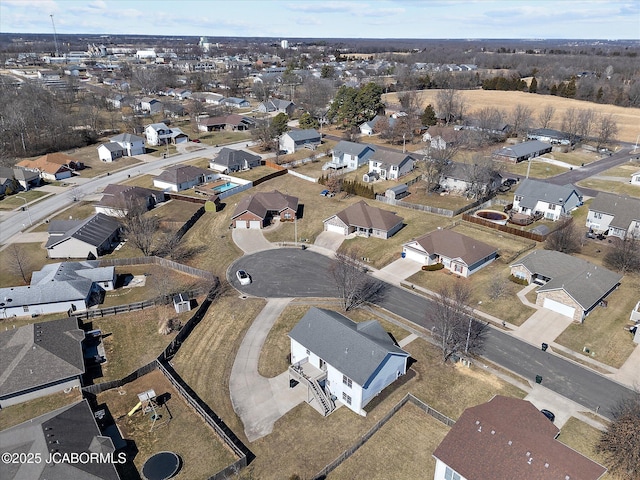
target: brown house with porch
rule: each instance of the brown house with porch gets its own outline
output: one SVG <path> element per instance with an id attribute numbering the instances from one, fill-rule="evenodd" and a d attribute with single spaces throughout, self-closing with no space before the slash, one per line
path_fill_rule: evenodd
<path id="1" fill-rule="evenodd" d="M 297 197 L 284 194 L 276 190 L 272 192 L 261 192 L 245 198 L 239 202 L 232 217 L 232 224 L 234 228 L 245 228 L 260 229 L 270 224 L 276 217 L 281 221 L 292 221 L 296 219 L 299 202 Z"/>

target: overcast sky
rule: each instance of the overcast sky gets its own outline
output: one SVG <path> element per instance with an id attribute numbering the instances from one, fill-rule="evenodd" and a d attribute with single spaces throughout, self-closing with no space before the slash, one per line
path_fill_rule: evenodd
<path id="1" fill-rule="evenodd" d="M 287 38 L 510 38 L 627 39 L 640 39 L 640 0 L 365 0 L 333 1 L 329 0 L 125 0 L 0 0 L 0 31 L 19 33 L 52 33 L 51 13 L 58 33 L 77 34 L 135 34 L 209 36 L 257 36 Z"/>

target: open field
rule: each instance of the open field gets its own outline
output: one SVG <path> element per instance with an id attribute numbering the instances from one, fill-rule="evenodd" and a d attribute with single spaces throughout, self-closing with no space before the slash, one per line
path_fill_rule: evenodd
<path id="1" fill-rule="evenodd" d="M 324 418 L 308 405 L 300 405 L 289 412 L 277 422 L 271 434 L 248 445 L 257 456 L 246 474 L 265 480 L 286 478 L 295 473 L 307 479 L 334 459 L 362 435 L 409 391 L 446 415 L 456 419 L 468 406 L 487 401 L 497 393 L 523 398 L 523 392 L 482 371 L 442 364 L 439 351 L 423 340 L 416 340 L 405 348 L 415 360 L 410 373 L 402 378 L 379 396 L 366 417 L 360 417 L 343 407 Z M 239 300 L 233 295 L 219 299 L 183 346 L 174 360 L 175 367 L 190 385 L 234 431 L 240 438 L 244 439 L 243 427 L 231 406 L 228 388 L 228 379 L 238 347 L 247 329 L 264 303 L 258 299 Z M 283 355 L 274 350 L 273 362 L 279 361 L 277 357 Z M 238 308 L 238 302 L 242 302 L 242 308 Z M 279 465 L 275 473 L 273 465 Z"/>
<path id="2" fill-rule="evenodd" d="M 632 275 L 628 274 L 622 280 L 619 288 L 607 297 L 608 306 L 606 308 L 598 307 L 586 318 L 582 324 L 572 324 L 554 341 L 577 352 L 582 352 L 584 347 L 588 348 L 595 354 L 594 359 L 617 368 L 623 364 L 636 346 L 630 333 L 622 328 L 628 325 L 629 314 L 638 300 L 637 295 L 640 290 L 640 275 Z"/>
<path id="3" fill-rule="evenodd" d="M 59 392 L 15 405 L 0 409 L 0 430 L 3 430 L 49 412 L 56 409 L 82 400 L 82 395 L 79 389 L 72 389 L 70 393 Z"/>
<path id="4" fill-rule="evenodd" d="M 549 104 L 555 108 L 555 114 L 549 128 L 560 129 L 563 115 L 568 108 L 580 109 L 591 109 L 602 114 L 612 114 L 618 125 L 619 131 L 616 139 L 628 142 L 635 142 L 638 134 L 638 126 L 640 122 L 640 108 L 628 108 L 611 105 L 594 103 L 548 95 L 542 95 L 511 91 L 493 91 L 477 89 L 460 91 L 467 105 L 467 114 L 471 115 L 483 108 L 507 105 L 512 106 L 520 104 L 527 106 L 532 110 L 534 120 Z M 438 90 L 419 90 L 422 108 L 429 104 L 436 105 L 436 97 Z M 399 104 L 397 93 L 383 94 L 383 102 L 390 104 Z M 511 110 L 507 108 L 507 113 Z"/>
<path id="5" fill-rule="evenodd" d="M 139 473 L 145 461 L 152 455 L 161 451 L 173 451 L 182 458 L 182 470 L 173 478 L 186 480 L 198 478 L 206 478 L 230 464 L 234 462 L 236 458 L 217 435 L 194 411 L 183 399 L 158 369 L 120 388 L 101 393 L 97 397 L 98 404 L 107 405 L 125 439 L 134 440 L 137 452 L 127 451 L 129 461 L 134 454 L 133 462 Z M 150 416 L 139 411 L 129 417 L 126 413 L 139 402 L 137 394 L 153 388 L 158 397 L 163 395 L 167 398 L 166 407 L 159 407 L 158 411 L 162 416 L 158 424 L 170 418 L 169 422 L 150 431 L 151 423 Z"/>
<path id="6" fill-rule="evenodd" d="M 434 451 L 447 434 L 450 428 L 423 412 L 415 405 L 407 403 L 377 432 L 354 454 L 327 476 L 328 480 L 365 478 L 371 480 L 387 480 L 393 478 L 402 479 L 421 478 L 430 478 L 435 470 L 435 460 L 430 453 Z"/>

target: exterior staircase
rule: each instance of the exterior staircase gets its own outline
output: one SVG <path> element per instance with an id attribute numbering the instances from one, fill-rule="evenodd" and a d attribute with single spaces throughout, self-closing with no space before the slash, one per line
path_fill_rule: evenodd
<path id="1" fill-rule="evenodd" d="M 334 403 L 331 398 L 330 393 L 323 390 L 318 381 L 305 375 L 300 367 L 290 366 L 289 371 L 291 376 L 302 383 L 306 384 L 308 388 L 311 392 L 314 398 L 322 408 L 323 414 L 324 416 L 328 416 L 336 408 Z"/>

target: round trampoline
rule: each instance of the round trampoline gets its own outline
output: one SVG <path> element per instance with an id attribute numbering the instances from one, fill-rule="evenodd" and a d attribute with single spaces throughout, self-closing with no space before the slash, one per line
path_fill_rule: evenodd
<path id="1" fill-rule="evenodd" d="M 143 466 L 142 471 L 143 477 L 147 480 L 166 480 L 174 476 L 179 470 L 181 466 L 181 459 L 175 452 L 164 451 L 155 454 L 148 459 Z"/>

